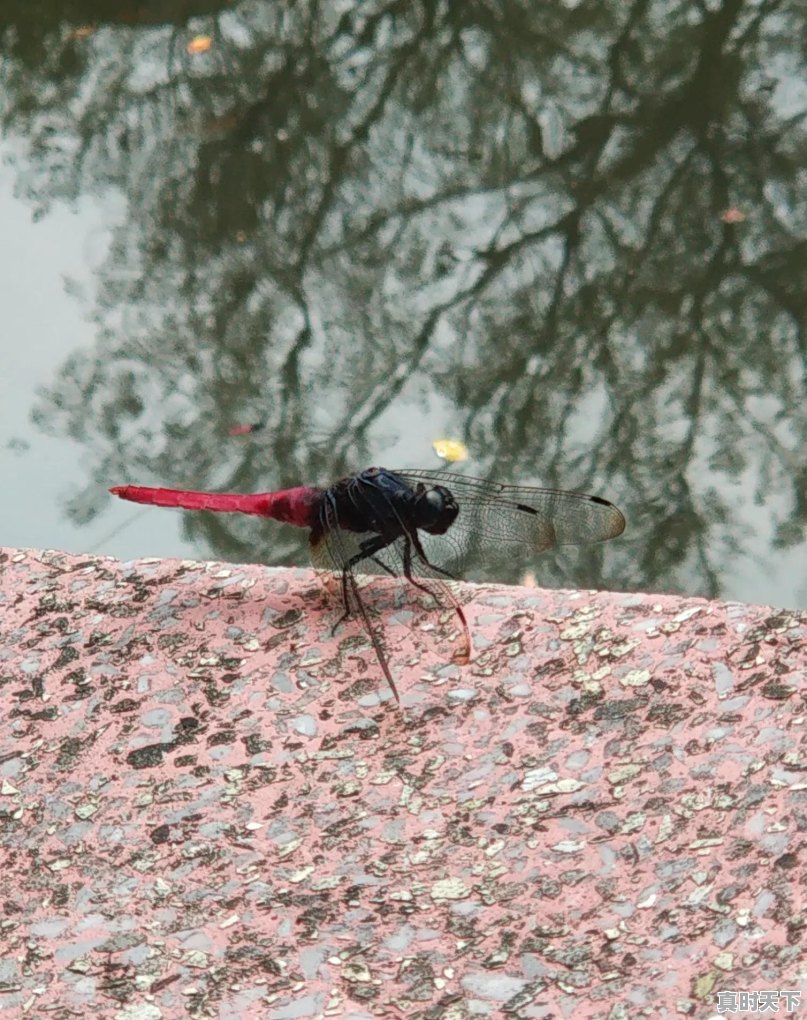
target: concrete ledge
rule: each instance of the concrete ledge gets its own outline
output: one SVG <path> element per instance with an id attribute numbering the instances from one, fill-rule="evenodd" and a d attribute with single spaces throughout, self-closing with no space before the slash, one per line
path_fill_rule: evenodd
<path id="1" fill-rule="evenodd" d="M 4 550 L 0 562 L 0 851 L 2 858 L 0 1013 L 4 1016 L 158 1018 L 429 1017 L 620 1018 L 718 1015 L 718 991 L 801 990 L 803 994 L 807 816 L 806 726 L 807 614 L 673 597 L 463 586 L 477 656 L 465 669 L 450 665 L 444 639 L 392 614 L 386 636 L 403 704 L 398 710 L 357 623 L 330 634 L 335 617 L 311 572 L 173 561 L 120 561 L 47 552 Z"/>

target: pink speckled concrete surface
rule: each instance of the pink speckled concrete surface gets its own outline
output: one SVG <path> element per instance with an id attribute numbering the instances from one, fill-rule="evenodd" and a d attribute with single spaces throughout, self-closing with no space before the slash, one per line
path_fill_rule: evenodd
<path id="1" fill-rule="evenodd" d="M 398 709 L 358 625 L 347 623 L 331 637 L 336 614 L 310 572 L 173 561 L 135 561 L 5 550 L 0 563 L 1 844 L 0 1013 L 3 1017 L 224 1018 L 603 1018 L 719 1016 L 717 992 L 802 991 L 801 1005 L 778 998 L 776 1016 L 807 1015 L 804 954 L 807 806 L 805 675 L 807 671 L 807 614 L 673 597 L 462 586 L 477 655 L 469 667 L 451 666 L 447 640 L 398 611 L 384 630 L 403 705 Z"/>

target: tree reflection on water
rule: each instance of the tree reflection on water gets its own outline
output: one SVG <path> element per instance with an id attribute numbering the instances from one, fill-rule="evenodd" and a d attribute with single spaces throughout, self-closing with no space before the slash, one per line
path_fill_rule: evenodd
<path id="1" fill-rule="evenodd" d="M 802 4 L 655 2 L 537 5 L 442 2 L 368 3 L 342 14 L 329 5 L 160 5 L 160 18 L 145 3 L 115 24 L 77 0 L 50 23 L 40 9 L 37 28 L 4 15 L 2 126 L 27 141 L 19 178 L 37 206 L 111 188 L 124 194 L 127 212 L 99 278 L 96 350 L 69 356 L 35 409 L 42 427 L 78 438 L 91 452 L 90 479 L 69 506 L 77 521 L 98 513 L 110 482 L 141 481 L 250 490 L 331 479 L 366 464 L 388 435 L 436 403 L 448 408 L 482 475 L 601 492 L 625 510 L 630 530 L 610 551 L 606 577 L 597 554 L 570 565 L 547 560 L 541 580 L 716 594 L 725 589 L 727 566 L 761 548 L 748 523 L 761 503 L 774 524 L 762 547 L 802 543 L 807 519 L 805 384 L 805 105 L 791 78 L 805 61 Z M 296 531 L 283 546 L 247 521 L 188 515 L 186 529 L 217 555 L 287 563 L 305 560 Z M 267 421 L 254 441 L 226 437 L 229 425 L 253 418 Z M 213 39 L 208 52 L 192 55 L 186 45 L 199 32 Z"/>

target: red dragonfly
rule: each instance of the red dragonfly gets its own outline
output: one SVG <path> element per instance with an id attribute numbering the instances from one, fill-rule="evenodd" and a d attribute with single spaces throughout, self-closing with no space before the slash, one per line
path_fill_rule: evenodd
<path id="1" fill-rule="evenodd" d="M 617 507 L 601 497 L 550 489 L 512 486 L 436 470 L 389 470 L 375 466 L 324 488 L 305 486 L 258 494 L 213 493 L 127 485 L 109 489 L 113 494 L 133 502 L 173 508 L 234 512 L 256 515 L 310 529 L 310 553 L 314 567 L 339 576 L 344 611 L 334 629 L 348 616 L 360 615 L 396 701 L 401 702 L 374 624 L 361 596 L 355 572 L 403 576 L 416 588 L 430 595 L 438 607 L 456 612 L 460 625 L 460 646 L 452 658 L 461 664 L 470 661 L 471 641 L 465 614 L 443 579 L 459 577 L 472 563 L 484 563 L 488 555 L 510 548 L 514 556 L 523 552 L 538 553 L 556 545 L 593 543 L 616 537 L 624 531 L 625 519 Z"/>

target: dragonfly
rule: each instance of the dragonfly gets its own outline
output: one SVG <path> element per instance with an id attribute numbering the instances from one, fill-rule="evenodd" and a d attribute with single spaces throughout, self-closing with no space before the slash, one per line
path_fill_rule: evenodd
<path id="1" fill-rule="evenodd" d="M 452 657 L 460 665 L 470 662 L 472 643 L 464 610 L 446 582 L 460 578 L 470 568 L 507 549 L 518 555 L 540 553 L 555 546 L 594 543 L 618 537 L 625 528 L 625 518 L 616 506 L 600 496 L 545 488 L 509 485 L 438 470 L 390 470 L 375 466 L 322 487 L 307 485 L 261 493 L 222 493 L 129 485 L 115 486 L 108 491 L 127 501 L 163 507 L 249 514 L 309 529 L 309 549 L 314 569 L 338 579 L 343 611 L 333 631 L 348 617 L 360 617 L 395 700 L 401 702 L 383 647 L 382 635 L 364 600 L 357 574 L 385 574 L 401 579 L 428 596 L 430 607 L 454 612 L 458 622 L 457 646 Z"/>

